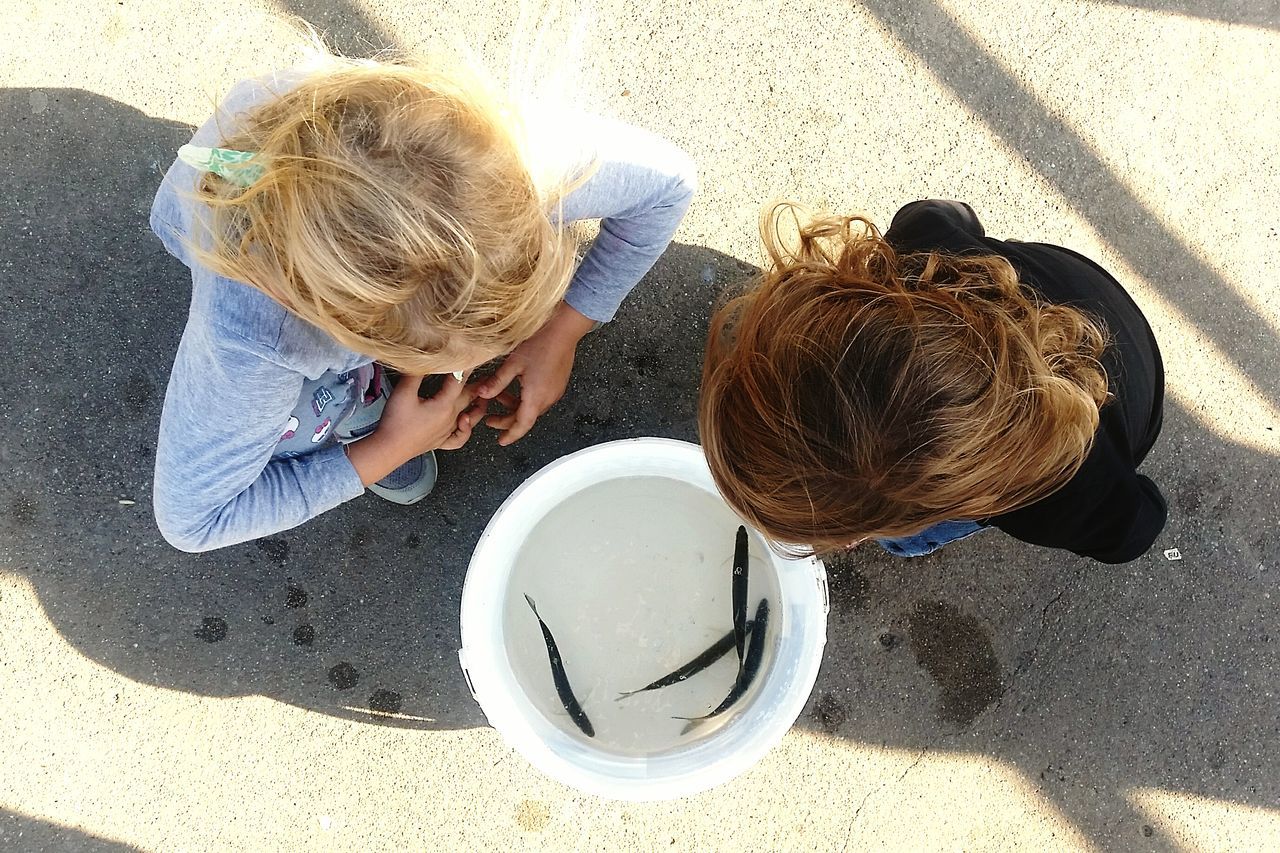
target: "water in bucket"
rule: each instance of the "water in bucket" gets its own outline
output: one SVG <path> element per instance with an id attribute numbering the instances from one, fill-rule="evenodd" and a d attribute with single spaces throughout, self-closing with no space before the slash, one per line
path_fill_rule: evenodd
<path id="1" fill-rule="evenodd" d="M 620 755 L 644 757 L 689 744 L 718 730 L 752 699 L 776 653 L 775 637 L 784 616 L 777 579 L 762 540 L 750 532 L 748 618 L 753 618 L 762 597 L 770 603 L 761 667 L 750 688 L 725 712 L 691 726 L 680 717 L 698 717 L 715 709 L 733 687 L 738 671 L 737 651 L 731 648 L 720 660 L 680 683 L 619 699 L 620 694 L 639 689 L 690 661 L 732 630 L 731 573 L 736 531 L 741 522 L 718 497 L 688 483 L 657 476 L 612 478 L 579 490 L 556 505 L 535 526 L 518 552 L 503 605 L 504 648 L 519 686 L 539 712 L 565 732 Z M 524 595 L 531 597 L 555 639 L 571 688 L 595 732 L 587 739 L 566 711 L 554 683 L 542 631 Z"/>

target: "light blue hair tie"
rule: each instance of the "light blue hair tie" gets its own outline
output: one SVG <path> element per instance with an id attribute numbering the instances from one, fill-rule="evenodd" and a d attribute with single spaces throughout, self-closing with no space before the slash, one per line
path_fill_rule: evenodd
<path id="1" fill-rule="evenodd" d="M 178 151 L 178 158 L 183 162 L 201 171 L 215 174 L 241 187 L 249 187 L 265 173 L 265 167 L 256 153 L 213 147 L 201 147 L 188 144 L 180 147 Z"/>

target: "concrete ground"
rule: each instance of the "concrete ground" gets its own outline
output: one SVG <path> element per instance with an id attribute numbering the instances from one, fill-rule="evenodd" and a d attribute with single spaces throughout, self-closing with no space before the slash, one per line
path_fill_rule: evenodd
<path id="1" fill-rule="evenodd" d="M 17 850 L 516 849 L 836 850 L 879 849 L 1263 850 L 1280 848 L 1280 589 L 1277 464 L 1280 447 L 1280 218 L 1280 5 L 1274 0 L 988 0 L 589 2 L 552 8 L 494 0 L 39 0 L 19 0 L 0 21 L 0 341 L 7 368 L 0 377 L 0 848 Z M 1162 340 L 1170 384 L 1164 436 L 1146 467 L 1171 500 L 1171 520 L 1152 553 L 1126 566 L 1108 567 L 985 534 L 913 562 L 863 549 L 831 569 L 834 598 L 825 664 L 807 710 L 781 745 L 738 781 L 684 802 L 642 805 L 599 802 L 539 776 L 488 727 L 457 672 L 458 606 L 467 558 L 488 516 L 524 476 L 561 454 L 601 440 L 646 434 L 691 438 L 702 332 L 714 294 L 758 262 L 754 225 L 761 202 L 779 195 L 887 220 L 902 202 L 929 196 L 970 200 L 994 235 L 1062 243 L 1100 259 L 1131 287 Z M 170 550 L 154 530 L 149 500 L 154 434 L 188 295 L 188 278 L 146 229 L 148 201 L 175 149 L 232 80 L 290 61 L 282 14 L 305 16 L 353 54 L 465 41 L 501 73 L 512 50 L 561 63 L 561 80 L 584 104 L 670 135 L 700 162 L 702 189 L 675 243 L 614 323 L 586 342 L 570 393 L 526 441 L 503 451 L 486 435 L 442 460 L 443 482 L 430 502 L 405 510 L 365 497 L 281 537 L 194 557 Z M 342 661 L 356 670 L 356 686 L 336 690 L 327 673 Z"/>

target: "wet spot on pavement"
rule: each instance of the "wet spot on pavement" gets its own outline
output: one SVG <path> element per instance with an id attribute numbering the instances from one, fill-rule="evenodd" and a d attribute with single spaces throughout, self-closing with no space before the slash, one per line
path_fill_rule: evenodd
<path id="1" fill-rule="evenodd" d="M 301 646 L 311 646 L 315 638 L 315 631 L 312 625 L 306 624 L 302 624 L 295 628 L 292 635 L 294 644 Z"/>
<path id="2" fill-rule="evenodd" d="M 228 626 L 224 619 L 217 617 L 205 617 L 200 628 L 193 633 L 195 637 L 209 643 L 219 642 L 227 636 Z"/>
<path id="3" fill-rule="evenodd" d="M 398 713 L 402 706 L 402 697 L 398 692 L 382 689 L 377 689 L 371 695 L 369 701 L 369 707 L 371 711 L 383 713 Z"/>
<path id="4" fill-rule="evenodd" d="M 923 601 L 918 603 L 909 616 L 909 631 L 911 647 L 918 664 L 925 669 L 941 689 L 940 717 L 947 722 L 967 726 L 992 703 L 1003 695 L 1005 686 L 999 662 L 989 638 L 978 620 L 946 602 L 936 601 Z"/>
<path id="5" fill-rule="evenodd" d="M 829 574 L 828 580 L 830 597 L 833 605 L 843 610 L 865 610 L 869 603 L 869 584 L 866 578 L 862 573 L 855 571 L 837 571 Z"/>
<path id="6" fill-rule="evenodd" d="M 18 496 L 12 499 L 9 509 L 11 519 L 21 525 L 30 525 L 36 520 L 38 509 L 37 503 L 25 496 Z"/>
<path id="7" fill-rule="evenodd" d="M 289 546 L 287 540 L 276 538 L 271 538 L 267 539 L 261 539 L 256 542 L 256 547 L 270 559 L 277 563 L 282 563 L 287 559 L 289 552 Z"/>
<path id="8" fill-rule="evenodd" d="M 599 438 L 606 434 L 616 426 L 616 419 L 611 416 L 602 418 L 589 412 L 579 412 L 575 417 L 575 431 L 580 438 Z"/>
<path id="9" fill-rule="evenodd" d="M 654 357 L 648 352 L 643 351 L 632 355 L 629 359 L 638 376 L 646 378 L 652 374 L 658 373 L 661 369 L 661 365 L 655 361 Z"/>
<path id="10" fill-rule="evenodd" d="M 287 608 L 299 608 L 304 606 L 307 602 L 308 596 L 305 590 L 298 586 L 290 584 L 286 588 L 285 604 Z"/>
<path id="11" fill-rule="evenodd" d="M 126 411 L 133 415 L 140 415 L 145 412 L 153 396 L 153 390 L 151 384 L 143 374 L 135 373 L 125 382 L 121 391 L 121 397 Z"/>
<path id="12" fill-rule="evenodd" d="M 405 546 L 411 549 L 415 549 L 421 547 L 421 538 L 419 534 L 415 533 L 410 533 L 405 540 Z"/>
<path id="13" fill-rule="evenodd" d="M 344 690 L 352 688 L 358 683 L 359 675 L 357 671 L 350 663 L 343 661 L 330 668 L 327 679 L 339 690 Z"/>
<path id="14" fill-rule="evenodd" d="M 825 693 L 820 696 L 813 709 L 811 715 L 814 720 L 827 735 L 836 735 L 848 717 L 848 712 L 846 707 L 829 693 Z"/>

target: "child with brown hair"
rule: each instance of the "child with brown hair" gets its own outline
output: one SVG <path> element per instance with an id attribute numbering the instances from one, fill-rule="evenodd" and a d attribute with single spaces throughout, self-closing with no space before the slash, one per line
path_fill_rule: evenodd
<path id="1" fill-rule="evenodd" d="M 369 490 L 406 505 L 425 497 L 436 480 L 434 449 L 458 449 L 481 422 L 501 431 L 500 444 L 518 440 L 565 391 L 579 340 L 598 323 L 610 320 L 624 298 L 666 248 L 690 201 L 694 182 L 691 160 L 669 142 L 637 128 L 579 113 L 559 111 L 533 128 L 515 110 L 454 70 L 333 59 L 308 72 L 291 71 L 237 85 L 170 168 L 152 206 L 151 227 L 193 275 L 191 308 L 171 375 L 160 427 L 154 489 L 154 511 L 165 539 L 182 550 L 206 550 L 271 534 L 303 522 Z M 601 219 L 600 234 L 578 264 L 568 222 Z M 506 356 L 495 376 L 470 385 L 463 378 L 473 367 Z M 419 399 L 419 385 L 426 374 L 454 374 L 432 398 Z M 383 364 L 404 374 L 393 392 L 383 375 Z M 508 411 L 486 415 L 491 399 Z"/>
<path id="2" fill-rule="evenodd" d="M 757 285 L 722 308 L 713 319 L 703 376 L 699 429 L 712 472 L 724 496 L 744 517 L 776 539 L 822 551 L 873 538 L 892 554 L 919 556 L 991 526 L 1029 543 L 1064 549 L 1110 564 L 1134 560 L 1149 549 L 1166 522 L 1166 502 L 1153 482 L 1135 471 L 1160 434 L 1163 400 L 1163 366 L 1155 337 L 1137 305 L 1114 278 L 1094 262 L 1061 246 L 990 239 L 968 204 L 920 200 L 901 209 L 883 236 L 865 218 L 807 215 L 792 203 L 777 204 L 763 217 L 762 234 L 770 262 Z M 799 226 L 794 240 L 778 233 L 784 217 Z"/>

